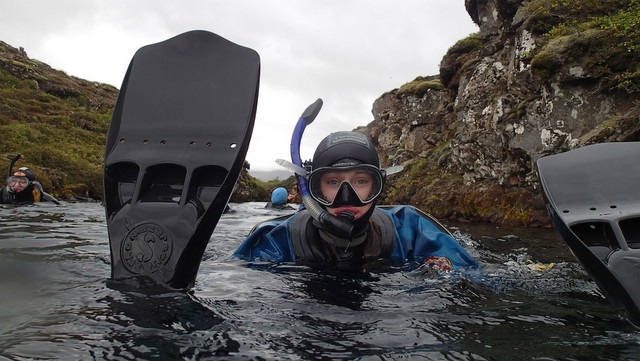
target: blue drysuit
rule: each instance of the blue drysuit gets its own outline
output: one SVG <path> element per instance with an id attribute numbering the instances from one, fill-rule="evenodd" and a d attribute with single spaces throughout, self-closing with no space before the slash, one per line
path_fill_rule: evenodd
<path id="1" fill-rule="evenodd" d="M 382 253 L 382 262 L 397 265 L 410 263 L 418 266 L 428 259 L 435 257 L 446 257 L 450 262 L 452 269 L 471 267 L 478 267 L 477 263 L 457 241 L 444 229 L 411 206 L 396 206 L 389 208 L 377 207 L 377 217 L 372 217 L 373 224 L 384 223 L 388 229 L 381 234 L 390 242 L 387 252 Z M 302 210 L 289 217 L 283 217 L 269 220 L 258 225 L 231 256 L 231 257 L 250 261 L 289 262 L 299 261 L 295 249 L 294 240 L 291 234 L 301 234 L 291 229 L 296 217 L 301 217 L 302 212 L 308 211 Z M 386 222 L 375 221 L 387 216 L 391 222 L 381 219 Z M 304 239 L 297 242 L 305 242 Z"/>

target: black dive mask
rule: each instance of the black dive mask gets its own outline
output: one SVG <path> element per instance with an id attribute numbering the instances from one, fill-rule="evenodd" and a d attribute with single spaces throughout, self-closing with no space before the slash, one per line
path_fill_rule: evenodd
<path id="1" fill-rule="evenodd" d="M 309 176 L 308 180 L 310 195 L 321 205 L 334 208 L 341 206 L 363 206 L 374 201 L 381 194 L 384 183 L 384 172 L 377 167 L 365 164 L 346 168 L 324 167 L 313 170 Z"/>
<path id="2" fill-rule="evenodd" d="M 8 186 L 9 186 L 10 192 L 15 193 L 20 192 L 27 188 L 31 183 L 31 182 L 27 177 L 23 176 L 9 176 L 6 181 Z"/>
<path id="3" fill-rule="evenodd" d="M 366 205 L 360 198 L 354 189 L 349 182 L 343 181 L 338 190 L 333 201 L 328 207 L 335 208 L 346 206 L 350 206 L 359 207 Z"/>

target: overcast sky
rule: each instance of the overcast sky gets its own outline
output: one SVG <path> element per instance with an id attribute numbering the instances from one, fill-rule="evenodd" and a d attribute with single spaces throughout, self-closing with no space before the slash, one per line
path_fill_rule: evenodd
<path id="1" fill-rule="evenodd" d="M 470 34 L 478 31 L 464 8 L 464 0 L 189 0 L 174 1 L 154 0 L 22 0 L 2 3 L 0 15 L 0 40 L 16 47 L 24 47 L 29 56 L 79 78 L 111 84 L 119 88 L 131 58 L 139 47 L 162 41 L 184 32 L 197 29 L 208 30 L 236 43 L 257 50 L 261 59 L 261 75 L 257 117 L 247 158 L 253 170 L 279 169 L 274 160 L 278 158 L 290 159 L 289 144 L 295 122 L 306 107 L 318 98 L 324 99 L 324 105 L 315 122 L 307 128 L 302 141 L 301 157 L 310 159 L 318 142 L 330 132 L 364 126 L 373 120 L 372 103 L 385 92 L 399 87 L 417 77 L 438 74 L 439 64 L 447 49 Z"/>

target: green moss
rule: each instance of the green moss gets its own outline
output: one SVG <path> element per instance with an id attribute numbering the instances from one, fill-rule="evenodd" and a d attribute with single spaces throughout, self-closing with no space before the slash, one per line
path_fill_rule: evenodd
<path id="1" fill-rule="evenodd" d="M 560 49 L 557 47 L 552 46 L 544 48 L 535 55 L 531 61 L 531 65 L 533 70 L 544 77 L 548 77 L 554 74 L 563 65 L 561 55 Z"/>
<path id="2" fill-rule="evenodd" d="M 496 206 L 496 209 L 499 213 L 503 222 L 507 221 L 511 223 L 519 223 L 526 222 L 531 216 L 530 211 L 524 208 L 524 206 L 518 203 L 513 204 L 500 204 Z"/>
<path id="3" fill-rule="evenodd" d="M 516 115 L 517 119 L 521 119 L 526 113 L 527 109 L 527 106 L 529 102 L 528 100 L 522 100 L 515 106 L 513 110 Z"/>
<path id="4" fill-rule="evenodd" d="M 583 67 L 592 78 L 604 79 L 606 88 L 621 88 L 636 93 L 640 87 L 637 72 L 640 56 L 640 0 L 575 0 L 571 1 L 557 0 L 531 0 L 523 8 L 528 17 L 525 26 L 528 30 L 538 34 L 546 35 L 546 41 L 542 41 L 534 54 L 530 54 L 532 69 L 539 75 L 550 78 L 564 65 L 571 62 Z"/>
<path id="5" fill-rule="evenodd" d="M 474 33 L 463 39 L 457 41 L 453 46 L 449 48 L 445 56 L 445 57 L 455 53 L 459 55 L 469 53 L 474 51 L 479 50 L 484 46 L 484 41 L 478 33 Z"/>
<path id="6" fill-rule="evenodd" d="M 443 146 L 440 151 L 434 152 L 425 158 L 419 158 L 406 162 L 404 171 L 399 176 L 395 176 L 388 181 L 389 186 L 382 200 L 383 204 L 409 204 L 417 207 L 439 218 L 465 219 L 475 221 L 485 221 L 516 225 L 524 225 L 530 223 L 532 219 L 540 218 L 540 214 L 535 208 L 534 196 L 529 191 L 518 188 L 512 188 L 498 185 L 492 182 L 476 182 L 472 184 L 466 184 L 462 175 L 447 173 L 447 168 L 433 162 L 446 153 L 449 147 Z"/>
<path id="7" fill-rule="evenodd" d="M 615 79 L 617 83 L 616 87 L 623 89 L 630 93 L 635 93 L 640 92 L 640 69 L 637 68 L 633 71 L 624 72 L 615 76 Z"/>
<path id="8" fill-rule="evenodd" d="M 579 23 L 586 22 L 594 19 L 616 13 L 631 6 L 637 0 L 531 0 L 526 3 L 522 10 L 526 19 L 525 26 L 526 29 L 537 34 L 543 34 L 554 31 L 554 28 L 567 25 L 572 26 Z"/>
<path id="9" fill-rule="evenodd" d="M 442 90 L 444 87 L 441 81 L 437 79 L 431 79 L 422 77 L 418 77 L 411 82 L 405 84 L 398 89 L 397 94 L 402 96 L 413 95 L 418 97 L 422 97 L 428 90 Z"/>

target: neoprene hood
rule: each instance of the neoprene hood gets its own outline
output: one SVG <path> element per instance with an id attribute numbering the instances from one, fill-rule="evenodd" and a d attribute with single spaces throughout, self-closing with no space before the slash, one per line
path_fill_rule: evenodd
<path id="1" fill-rule="evenodd" d="M 272 192 L 271 201 L 274 204 L 285 204 L 287 200 L 288 193 L 286 189 L 282 187 L 278 187 Z"/>
<path id="2" fill-rule="evenodd" d="M 25 167 L 21 167 L 14 172 L 14 175 L 19 172 L 23 173 L 29 181 L 35 181 L 36 178 L 35 175 L 29 168 Z"/>
<path id="3" fill-rule="evenodd" d="M 341 131 L 330 134 L 321 141 L 314 154 L 312 162 L 313 169 L 317 169 L 321 167 L 326 167 L 347 168 L 362 164 L 368 164 L 379 168 L 380 164 L 378 155 L 374 145 L 370 138 L 362 133 L 347 131 Z"/>

